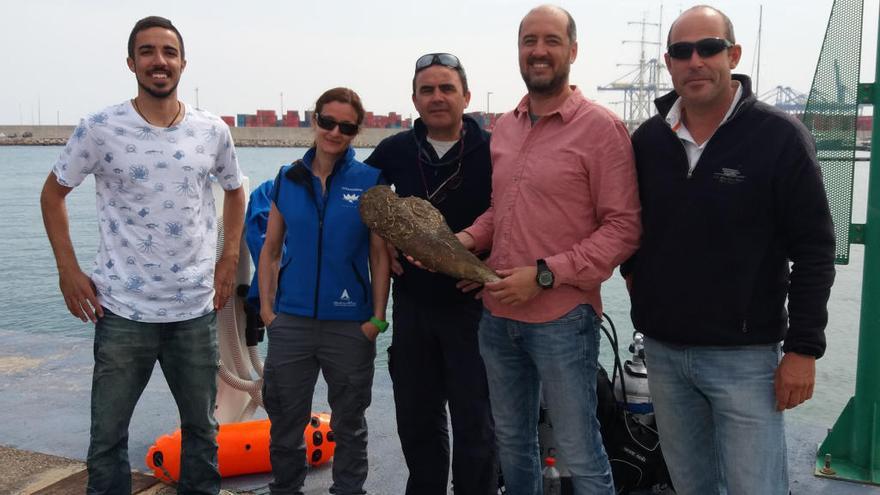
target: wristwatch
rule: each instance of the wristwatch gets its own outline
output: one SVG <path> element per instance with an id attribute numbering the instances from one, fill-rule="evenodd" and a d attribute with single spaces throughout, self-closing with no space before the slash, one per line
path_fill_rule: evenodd
<path id="1" fill-rule="evenodd" d="M 543 259 L 537 259 L 537 270 L 536 281 L 539 287 L 543 289 L 549 289 L 553 287 L 555 278 L 553 272 L 549 268 L 545 260 Z"/>
<path id="2" fill-rule="evenodd" d="M 380 319 L 375 316 L 371 316 L 369 322 L 375 325 L 378 329 L 380 334 L 381 333 L 385 332 L 389 326 L 389 322 Z"/>

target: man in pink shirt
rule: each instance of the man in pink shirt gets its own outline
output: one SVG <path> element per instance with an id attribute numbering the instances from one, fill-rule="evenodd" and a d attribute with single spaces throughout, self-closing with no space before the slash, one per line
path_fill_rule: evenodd
<path id="1" fill-rule="evenodd" d="M 632 149 L 626 128 L 610 111 L 586 99 L 577 88 L 568 84 L 570 66 L 577 56 L 576 25 L 569 13 L 559 7 L 541 6 L 530 11 L 521 22 L 518 39 L 520 71 L 529 91 L 516 108 L 498 120 L 491 139 L 493 206 L 457 236 L 465 246 L 476 251 L 492 250 L 488 262 L 504 279 L 486 285 L 482 293 L 485 307 L 479 330 L 480 350 L 486 365 L 502 469 L 508 495 L 541 494 L 541 465 L 536 430 L 541 393 L 547 403 L 560 453 L 571 473 L 576 495 L 614 494 L 613 481 L 595 413 L 601 303 L 600 284 L 611 276 L 613 269 L 636 250 L 640 234 L 639 205 Z"/>

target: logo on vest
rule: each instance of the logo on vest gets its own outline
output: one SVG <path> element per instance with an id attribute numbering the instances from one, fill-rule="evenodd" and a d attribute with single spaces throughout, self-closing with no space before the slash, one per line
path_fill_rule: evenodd
<path id="1" fill-rule="evenodd" d="M 342 193 L 341 197 L 343 201 L 343 206 L 350 207 L 354 207 L 358 203 L 359 199 L 365 189 L 362 188 L 342 186 Z"/>
<path id="2" fill-rule="evenodd" d="M 339 297 L 333 304 L 336 307 L 356 307 L 357 303 L 352 300 L 347 290 L 348 289 L 344 289 Z"/>

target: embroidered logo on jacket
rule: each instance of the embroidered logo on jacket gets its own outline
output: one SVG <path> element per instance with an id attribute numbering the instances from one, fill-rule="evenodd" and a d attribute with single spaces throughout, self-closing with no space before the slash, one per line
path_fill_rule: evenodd
<path id="1" fill-rule="evenodd" d="M 349 207 L 353 207 L 357 204 L 360 197 L 364 190 L 364 188 L 350 187 L 342 186 L 342 195 L 343 205 Z"/>
<path id="2" fill-rule="evenodd" d="M 725 184 L 738 184 L 742 182 L 746 179 L 746 176 L 741 173 L 739 169 L 729 168 L 722 168 L 720 172 L 713 173 L 714 180 L 720 183 Z"/>
<path id="3" fill-rule="evenodd" d="M 358 304 L 354 301 L 352 301 L 347 289 L 343 289 L 343 290 L 340 296 L 333 304 L 337 307 L 354 307 Z"/>

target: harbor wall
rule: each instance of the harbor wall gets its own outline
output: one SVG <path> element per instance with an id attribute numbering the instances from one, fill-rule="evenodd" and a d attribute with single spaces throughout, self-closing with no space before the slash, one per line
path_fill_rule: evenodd
<path id="1" fill-rule="evenodd" d="M 277 127 L 237 127 L 231 129 L 233 139 L 238 147 L 310 147 L 313 141 L 313 130 L 309 128 Z M 75 126 L 67 125 L 46 125 L 42 126 L 26 125 L 0 125 L 0 145 L 64 145 L 73 132 Z M 375 147 L 381 140 L 404 130 L 399 128 L 363 128 L 353 142 L 353 146 L 366 148 Z"/>
<path id="2" fill-rule="evenodd" d="M 235 127 L 230 129 L 237 147 L 310 147 L 313 140 L 313 130 L 309 128 L 279 127 Z M 42 126 L 26 125 L 0 125 L 0 145 L 64 145 L 76 126 L 64 125 L 46 125 Z M 363 128 L 353 142 L 353 147 L 366 148 L 375 147 L 382 139 L 405 130 L 400 128 Z M 870 142 L 870 129 L 857 129 L 857 141 L 863 145 Z"/>
<path id="3" fill-rule="evenodd" d="M 312 128 L 278 127 L 236 127 L 231 129 L 234 142 L 238 147 L 258 147 L 262 146 L 283 147 L 310 147 L 314 138 L 314 134 Z M 375 147 L 381 140 L 404 130 L 400 128 L 363 128 L 353 141 L 353 147 L 369 148 Z"/>

